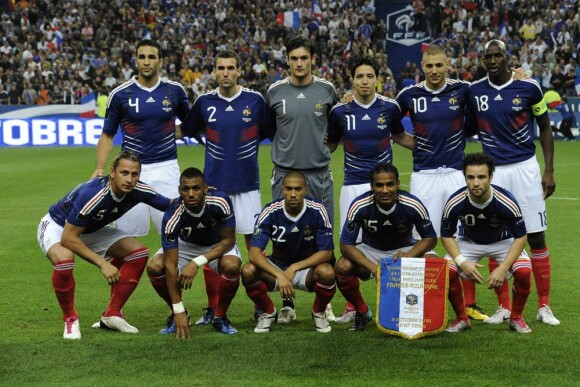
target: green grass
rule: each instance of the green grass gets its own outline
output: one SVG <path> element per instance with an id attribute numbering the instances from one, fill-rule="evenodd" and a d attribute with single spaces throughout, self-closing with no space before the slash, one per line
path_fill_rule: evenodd
<path id="1" fill-rule="evenodd" d="M 275 326 L 270 334 L 253 334 L 254 323 L 250 318 L 253 306 L 241 287 L 228 315 L 240 333 L 231 338 L 214 332 L 211 327 L 192 327 L 192 338 L 186 342 L 157 334 L 168 314 L 167 308 L 154 292 L 146 276 L 124 309 L 128 321 L 141 329 L 137 336 L 89 329 L 107 305 L 109 288 L 96 268 L 79 259 L 75 269 L 77 307 L 81 317 L 82 340 L 74 342 L 63 341 L 61 314 L 51 286 L 51 266 L 38 247 L 35 239 L 37 224 L 49 206 L 77 184 L 90 176 L 94 167 L 94 148 L 40 148 L 2 149 L 0 153 L 0 175 L 3 179 L 0 206 L 0 269 L 2 276 L 0 283 L 0 385 L 309 385 L 479 385 L 578 385 L 580 379 L 578 309 L 577 225 L 580 212 L 580 185 L 576 169 L 580 164 L 579 144 L 558 142 L 556 146 L 556 193 L 548 202 L 549 227 L 547 238 L 552 257 L 552 305 L 562 323 L 561 327 L 549 327 L 535 322 L 536 298 L 534 287 L 526 312 L 527 321 L 533 330 L 531 336 L 509 333 L 507 326 L 488 326 L 475 322 L 472 330 L 458 335 L 440 335 L 412 341 L 384 334 L 371 325 L 363 333 L 351 334 L 347 326 L 333 325 L 333 331 L 325 335 L 316 333 L 309 315 L 313 296 L 298 291 L 297 306 L 298 322 L 290 326 Z M 185 302 L 194 317 L 198 317 L 206 301 L 201 278 L 196 278 L 193 289 L 185 293 Z M 203 148 L 180 147 L 180 167 L 203 166 Z M 271 170 L 268 146 L 260 152 L 263 202 L 270 201 L 269 179 Z M 395 163 L 400 168 L 403 187 L 407 189 L 411 165 L 410 151 L 395 147 Z M 488 312 L 494 312 L 496 303 L 494 292 L 478 286 L 478 302 Z M 339 150 L 333 157 L 336 198 L 342 181 L 342 155 Z M 374 307 L 374 283 L 363 283 L 365 299 Z M 158 236 L 150 235 L 142 239 L 153 251 L 160 246 Z M 338 293 L 333 301 L 336 313 L 344 306 L 344 299 Z M 479 145 L 469 143 L 468 150 L 480 150 Z"/>

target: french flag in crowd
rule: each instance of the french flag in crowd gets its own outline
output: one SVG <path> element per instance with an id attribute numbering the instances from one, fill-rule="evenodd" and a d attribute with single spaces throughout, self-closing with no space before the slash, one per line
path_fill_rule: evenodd
<path id="1" fill-rule="evenodd" d="M 91 92 L 86 96 L 82 97 L 81 104 L 80 117 L 83 118 L 94 118 L 95 116 L 96 104 L 96 100 L 95 93 Z"/>
<path id="2" fill-rule="evenodd" d="M 298 29 L 300 26 L 300 13 L 297 11 L 288 11 L 286 12 L 281 12 L 277 14 L 276 19 L 276 23 L 285 27 L 289 28 Z"/>
<path id="3" fill-rule="evenodd" d="M 318 0 L 313 0 L 312 5 L 312 17 L 321 20 L 323 19 L 323 15 L 322 11 L 318 2 Z"/>
<path id="4" fill-rule="evenodd" d="M 448 272 L 446 260 L 435 258 L 412 258 L 408 257 L 400 258 L 395 261 L 390 257 L 379 259 L 379 269 L 377 285 L 377 324 L 380 330 L 399 336 L 412 339 L 440 332 L 445 328 L 446 320 L 446 309 L 448 282 Z"/>

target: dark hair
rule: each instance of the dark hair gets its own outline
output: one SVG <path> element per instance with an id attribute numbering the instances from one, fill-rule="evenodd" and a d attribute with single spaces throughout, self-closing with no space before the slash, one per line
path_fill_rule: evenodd
<path id="1" fill-rule="evenodd" d="M 300 171 L 290 171 L 284 176 L 283 181 L 283 186 L 287 178 L 292 178 L 296 177 L 297 178 L 301 178 L 304 182 L 305 187 L 307 184 L 306 178 L 304 174 Z"/>
<path id="2" fill-rule="evenodd" d="M 396 167 L 391 163 L 379 163 L 374 166 L 370 172 L 370 180 L 372 185 L 374 182 L 374 176 L 381 173 L 392 173 L 395 175 L 395 179 L 399 182 L 399 173 Z"/>
<path id="3" fill-rule="evenodd" d="M 311 54 L 309 55 L 314 56 L 314 49 L 315 51 L 314 43 L 310 39 L 306 38 L 301 35 L 297 35 L 290 38 L 285 42 L 285 47 L 288 56 L 291 51 L 303 47 Z"/>
<path id="4" fill-rule="evenodd" d="M 375 77 L 379 75 L 379 67 L 374 57 L 366 56 L 359 56 L 354 58 L 353 62 L 350 69 L 352 77 L 354 78 L 355 74 L 357 68 L 363 65 L 366 65 L 372 67 L 375 73 Z"/>
<path id="5" fill-rule="evenodd" d="M 464 177 L 466 174 L 466 170 L 468 166 L 487 165 L 490 177 L 494 173 L 495 169 L 495 163 L 492 157 L 486 153 L 480 152 L 475 153 L 470 153 L 465 155 L 463 163 L 463 171 Z"/>
<path id="6" fill-rule="evenodd" d="M 140 41 L 139 42 L 136 48 L 136 53 L 137 53 L 140 47 L 147 46 L 153 47 L 157 49 L 158 51 L 158 56 L 161 60 L 162 56 L 162 50 L 160 45 L 158 42 L 148 39 L 144 39 Z"/>
<path id="7" fill-rule="evenodd" d="M 111 162 L 111 166 L 113 170 L 117 168 L 119 164 L 121 159 L 130 160 L 128 161 L 138 162 L 141 166 L 141 160 L 139 156 L 135 153 L 131 151 L 127 150 L 122 150 L 122 151 L 115 155 L 112 160 Z"/>
<path id="8" fill-rule="evenodd" d="M 205 177 L 202 171 L 197 168 L 193 167 L 188 167 L 190 168 L 186 168 L 181 174 L 180 177 L 180 181 L 183 179 L 191 179 L 201 177 L 205 184 Z"/>
<path id="9" fill-rule="evenodd" d="M 236 68 L 238 68 L 240 64 L 240 60 L 239 55 L 235 52 L 231 50 L 220 50 L 222 51 L 218 51 L 217 55 L 215 57 L 215 66 L 217 66 L 217 60 L 220 58 L 231 58 L 235 59 L 236 63 Z"/>

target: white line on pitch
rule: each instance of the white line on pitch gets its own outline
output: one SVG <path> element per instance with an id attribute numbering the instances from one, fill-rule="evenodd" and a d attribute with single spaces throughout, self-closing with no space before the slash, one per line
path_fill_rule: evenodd
<path id="1" fill-rule="evenodd" d="M 561 200 L 578 201 L 580 200 L 580 198 L 576 198 L 560 197 L 554 197 L 552 196 L 548 199 Z"/>

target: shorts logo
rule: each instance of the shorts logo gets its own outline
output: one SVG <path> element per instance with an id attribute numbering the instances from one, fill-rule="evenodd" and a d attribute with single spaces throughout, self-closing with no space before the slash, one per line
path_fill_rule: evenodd
<path id="1" fill-rule="evenodd" d="M 414 23 L 413 18 L 414 8 L 409 4 L 408 6 L 387 15 L 387 40 L 392 41 L 407 46 L 412 46 L 427 40 L 431 38 L 430 34 L 423 32 L 417 32 L 413 31 L 413 25 Z"/>

